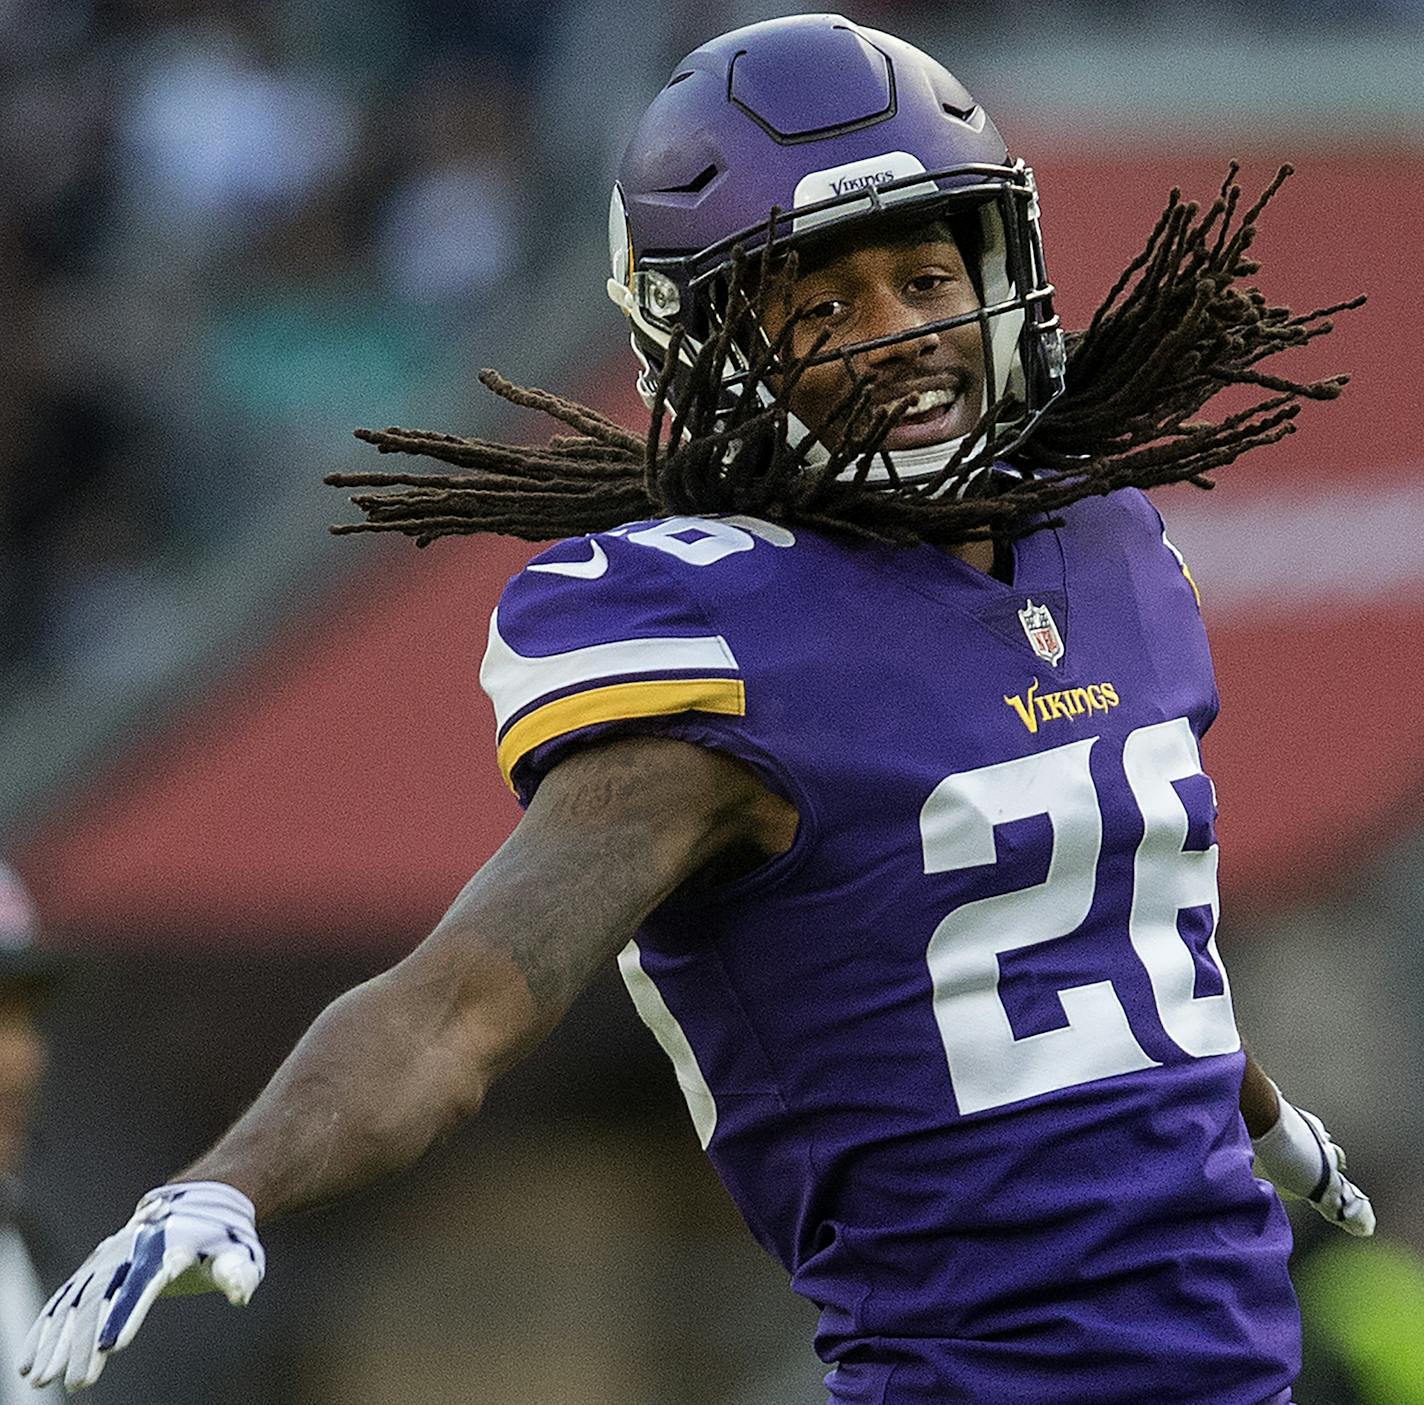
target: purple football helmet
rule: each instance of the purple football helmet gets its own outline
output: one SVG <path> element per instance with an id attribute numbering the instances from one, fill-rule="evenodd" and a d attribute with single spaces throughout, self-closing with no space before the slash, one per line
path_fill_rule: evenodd
<path id="1" fill-rule="evenodd" d="M 1044 263 L 1033 172 L 1010 157 L 996 127 L 955 77 L 922 51 L 886 33 L 857 26 L 836 14 L 792 16 L 754 24 L 715 38 L 688 55 L 646 110 L 623 156 L 610 208 L 611 296 L 631 320 L 633 346 L 642 365 L 639 390 L 650 401 L 673 329 L 683 325 L 693 351 L 716 326 L 734 248 L 755 252 L 773 227 L 776 246 L 784 251 L 849 226 L 871 243 L 886 221 L 971 220 L 977 237 L 960 242 L 981 299 L 980 310 L 873 342 L 838 348 L 837 356 L 977 320 L 984 343 L 986 399 L 1009 402 L 997 428 L 1021 437 L 1063 388 L 1064 344 Z M 737 393 L 739 366 L 728 366 L 728 394 Z"/>

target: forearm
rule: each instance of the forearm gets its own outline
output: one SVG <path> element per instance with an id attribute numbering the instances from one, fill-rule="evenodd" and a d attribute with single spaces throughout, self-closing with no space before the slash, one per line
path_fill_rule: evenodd
<path id="1" fill-rule="evenodd" d="M 436 1140 L 477 1109 L 494 1074 L 469 1049 L 439 992 L 411 988 L 389 971 L 339 997 L 316 1020 L 252 1106 L 213 1149 L 174 1179 L 226 1181 L 253 1199 L 259 1219 L 323 1201 L 414 1161 Z"/>
<path id="2" fill-rule="evenodd" d="M 598 903 L 595 891 L 580 908 L 566 901 L 565 872 L 578 862 L 569 845 L 545 845 L 536 858 L 518 834 L 466 886 L 431 935 L 398 965 L 338 998 L 320 1015 L 251 1107 L 215 1147 L 177 1178 L 228 1182 L 250 1196 L 261 1219 L 333 1198 L 412 1162 L 479 1107 L 492 1081 L 525 1054 L 556 1023 L 613 937 L 603 935 L 611 926 L 632 930 L 625 913 Z M 581 913 L 579 945 L 567 941 L 571 913 Z"/>

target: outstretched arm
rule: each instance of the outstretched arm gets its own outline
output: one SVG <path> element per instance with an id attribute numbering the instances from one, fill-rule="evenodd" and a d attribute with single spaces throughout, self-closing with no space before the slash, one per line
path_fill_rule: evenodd
<path id="1" fill-rule="evenodd" d="M 398 965 L 338 998 L 318 1018 L 251 1108 L 212 1150 L 187 1169 L 181 1179 L 223 1181 L 247 1193 L 261 1218 L 324 1200 L 415 1159 L 434 1141 L 478 1109 L 492 1081 L 529 1052 L 559 1020 L 593 973 L 624 945 L 644 916 L 676 887 L 757 823 L 759 783 L 737 762 L 670 739 L 636 739 L 575 754 L 549 774 L 511 838 L 467 885 L 429 937 Z"/>
<path id="2" fill-rule="evenodd" d="M 320 1202 L 406 1164 L 479 1108 L 492 1082 L 531 1050 L 560 1018 L 593 973 L 625 943 L 642 919 L 679 885 L 727 852 L 771 853 L 788 846 L 796 817 L 790 805 L 770 794 L 742 764 L 709 750 L 666 738 L 632 738 L 577 752 L 548 774 L 512 836 L 463 890 L 431 935 L 398 965 L 338 998 L 321 1014 L 255 1102 L 222 1139 L 172 1184 L 146 1195 L 130 1224 L 102 1244 L 50 1301 L 28 1338 L 21 1364 L 38 1386 L 63 1374 L 70 1389 L 96 1380 L 108 1354 L 131 1341 L 153 1299 L 166 1289 L 219 1287 L 234 1301 L 246 1301 L 261 1279 L 262 1263 L 252 1221 Z"/>

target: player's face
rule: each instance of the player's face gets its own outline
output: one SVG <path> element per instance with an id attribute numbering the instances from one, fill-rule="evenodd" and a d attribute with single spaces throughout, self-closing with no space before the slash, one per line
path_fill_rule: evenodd
<path id="1" fill-rule="evenodd" d="M 33 998 L 29 993 L 0 987 L 0 1175 L 10 1173 L 19 1161 L 34 1101 L 46 1062 L 44 1044 L 35 1019 Z"/>
<path id="2" fill-rule="evenodd" d="M 821 331 L 829 332 L 826 350 L 893 335 L 977 310 L 981 304 L 958 248 L 945 233 L 850 248 L 802 271 L 788 290 L 770 296 L 764 317 L 769 335 L 776 337 L 792 313 L 800 313 L 791 348 L 796 356 L 805 354 Z M 885 441 L 886 449 L 927 447 L 971 433 L 983 410 L 984 362 L 979 324 L 972 322 L 960 327 L 909 338 L 853 357 L 854 370 L 874 376 L 871 394 L 876 406 L 893 406 L 910 399 L 909 409 Z M 849 388 L 849 371 L 839 359 L 810 367 L 792 392 L 791 409 L 830 449 L 836 446 L 837 426 L 822 427 L 829 413 Z"/>

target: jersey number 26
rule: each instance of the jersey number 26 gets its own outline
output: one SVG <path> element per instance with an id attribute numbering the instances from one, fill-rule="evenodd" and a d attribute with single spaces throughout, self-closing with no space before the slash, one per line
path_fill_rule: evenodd
<path id="1" fill-rule="evenodd" d="M 995 825 L 1046 815 L 1054 831 L 1047 876 L 1040 884 L 963 904 L 937 924 L 926 954 L 934 991 L 934 1008 L 960 1113 L 978 1112 L 1075 1085 L 1157 1066 L 1139 1042 L 1110 979 L 1065 988 L 1057 992 L 1067 1023 L 1061 1027 L 1016 1038 L 999 992 L 999 955 L 1064 937 L 1084 923 L 1094 900 L 1103 816 L 1088 764 L 1098 738 L 1088 738 L 1047 751 L 949 776 L 937 785 L 919 816 L 926 874 L 995 863 Z M 1241 1043 L 1213 934 L 1205 949 L 1221 975 L 1220 994 L 1195 995 L 1197 963 L 1177 927 L 1181 909 L 1210 906 L 1213 933 L 1217 908 L 1217 849 L 1186 850 L 1189 817 L 1173 783 L 1201 773 L 1197 743 L 1185 718 L 1139 727 L 1125 740 L 1121 764 L 1145 825 L 1136 853 L 1128 931 L 1133 952 L 1145 968 L 1162 1026 L 1186 1054 L 1198 1057 L 1234 1052 Z"/>

